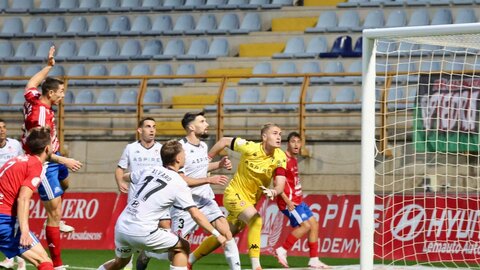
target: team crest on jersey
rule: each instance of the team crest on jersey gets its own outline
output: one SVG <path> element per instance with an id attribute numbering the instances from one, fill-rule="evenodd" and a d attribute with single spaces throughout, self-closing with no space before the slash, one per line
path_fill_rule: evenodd
<path id="1" fill-rule="evenodd" d="M 138 200 L 134 200 L 131 204 L 132 207 L 135 208 L 139 206 L 139 201 Z"/>

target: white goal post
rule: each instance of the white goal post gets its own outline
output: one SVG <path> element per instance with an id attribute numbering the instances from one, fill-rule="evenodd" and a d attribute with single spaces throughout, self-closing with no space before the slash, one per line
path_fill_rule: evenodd
<path id="1" fill-rule="evenodd" d="M 480 168 L 479 160 L 480 146 L 479 113 L 480 83 L 480 23 L 375 29 L 363 31 L 362 137 L 361 172 L 361 196 L 362 218 L 360 227 L 361 245 L 360 269 L 364 270 L 381 269 L 413 269 L 480 268 Z"/>

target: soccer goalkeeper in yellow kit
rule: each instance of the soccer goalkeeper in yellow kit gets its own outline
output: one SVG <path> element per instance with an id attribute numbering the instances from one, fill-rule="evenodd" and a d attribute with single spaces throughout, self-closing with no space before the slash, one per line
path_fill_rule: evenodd
<path id="1" fill-rule="evenodd" d="M 281 145 L 281 130 L 279 126 L 275 124 L 265 124 L 261 130 L 262 143 L 251 142 L 240 138 L 224 137 L 217 142 L 211 149 L 209 153 L 210 158 L 215 156 L 226 147 L 230 147 L 233 150 L 241 153 L 240 161 L 236 172 L 233 178 L 225 189 L 223 203 L 229 214 L 227 218 L 233 235 L 237 234 L 248 225 L 249 228 L 248 235 L 249 257 L 250 255 L 253 270 L 261 270 L 260 259 L 260 245 L 261 238 L 262 220 L 254 205 L 260 200 L 262 193 L 272 200 L 283 192 L 285 183 L 286 161 L 286 154 L 280 149 Z M 204 256 L 208 254 L 220 246 L 215 237 L 208 237 L 201 244 L 190 256 L 189 261 L 190 265 Z M 275 187 L 272 189 L 267 188 L 271 185 L 273 175 L 275 175 Z"/>

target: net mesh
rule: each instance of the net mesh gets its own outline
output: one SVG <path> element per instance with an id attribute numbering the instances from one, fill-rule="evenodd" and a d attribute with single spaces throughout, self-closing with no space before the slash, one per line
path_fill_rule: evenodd
<path id="1" fill-rule="evenodd" d="M 480 49 L 480 35 L 468 35 L 376 39 L 376 134 L 375 225 L 374 248 L 375 258 L 383 265 L 399 266 L 412 264 L 439 268 L 462 267 L 480 269 L 480 223 L 479 140 L 480 61 L 477 55 Z"/>

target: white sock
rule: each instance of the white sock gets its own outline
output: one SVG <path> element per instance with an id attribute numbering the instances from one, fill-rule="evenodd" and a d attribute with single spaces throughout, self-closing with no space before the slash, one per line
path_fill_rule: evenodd
<path id="1" fill-rule="evenodd" d="M 96 269 L 99 270 L 105 270 L 107 269 L 103 266 L 105 265 L 101 265 L 101 266 Z"/>
<path id="2" fill-rule="evenodd" d="M 170 270 L 187 270 L 189 269 L 185 266 L 186 267 L 181 267 L 170 265 Z"/>
<path id="3" fill-rule="evenodd" d="M 226 259 L 229 265 L 231 270 L 241 270 L 241 268 L 239 254 L 238 248 L 234 238 L 233 238 L 226 242 L 224 250 Z"/>
<path id="4" fill-rule="evenodd" d="M 13 262 L 14 258 L 13 257 L 11 258 L 5 258 L 4 261 L 7 262 Z"/>
<path id="5" fill-rule="evenodd" d="M 255 269 L 258 267 L 261 267 L 259 258 L 251 258 L 252 269 L 254 270 Z"/>
<path id="6" fill-rule="evenodd" d="M 25 260 L 19 256 L 16 257 L 18 263 L 25 263 Z"/>
<path id="7" fill-rule="evenodd" d="M 169 260 L 168 257 L 168 252 L 161 253 L 157 253 L 149 251 L 145 251 L 145 255 L 150 258 L 154 258 L 160 260 Z"/>
<path id="8" fill-rule="evenodd" d="M 189 254 L 188 262 L 191 264 L 194 264 L 196 260 L 196 258 L 193 252 Z"/>
<path id="9" fill-rule="evenodd" d="M 130 260 L 126 266 L 123 268 L 133 269 L 133 255 Z"/>

